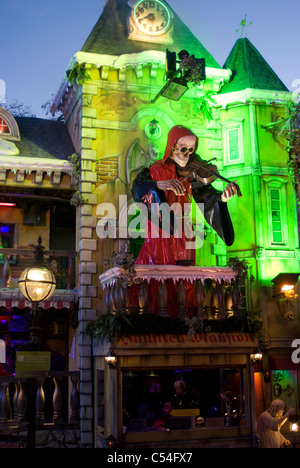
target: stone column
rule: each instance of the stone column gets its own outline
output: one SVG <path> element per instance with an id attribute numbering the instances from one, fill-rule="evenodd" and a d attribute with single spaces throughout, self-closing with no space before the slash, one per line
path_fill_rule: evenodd
<path id="1" fill-rule="evenodd" d="M 97 311 L 94 302 L 97 296 L 97 264 L 95 260 L 97 251 L 96 218 L 93 213 L 97 203 L 97 196 L 93 194 L 93 186 L 96 181 L 95 165 L 97 156 L 96 151 L 92 149 L 92 144 L 96 137 L 96 131 L 93 127 L 93 121 L 96 117 L 97 110 L 92 107 L 92 98 L 97 92 L 96 86 L 84 85 L 83 90 L 82 124 L 81 131 L 81 191 L 84 202 L 78 209 L 78 251 L 79 256 L 78 271 L 79 309 L 78 315 L 79 323 L 79 337 L 78 342 L 79 346 L 80 396 L 80 424 L 81 444 L 82 448 L 93 448 L 93 408 L 92 375 L 92 345 L 91 338 L 85 332 L 87 324 L 96 319 Z"/>

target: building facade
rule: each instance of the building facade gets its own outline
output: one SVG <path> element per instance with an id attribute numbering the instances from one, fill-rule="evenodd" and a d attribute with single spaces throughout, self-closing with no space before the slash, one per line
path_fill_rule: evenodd
<path id="1" fill-rule="evenodd" d="M 52 113 L 62 112 L 73 150 L 67 150 L 80 156 L 80 182 L 76 188 L 76 230 L 78 313 L 78 326 L 74 335 L 75 350 L 69 360 L 69 369 L 80 370 L 80 416 L 81 446 L 86 447 L 104 447 L 117 441 L 124 447 L 207 446 L 255 446 L 256 418 L 279 393 L 288 406 L 299 407 L 298 367 L 291 359 L 293 341 L 299 336 L 299 312 L 295 288 L 290 295 L 276 294 L 277 281 L 271 282 L 281 274 L 297 274 L 299 270 L 299 245 L 296 194 L 290 168 L 285 134 L 279 130 L 276 135 L 266 131 L 271 123 L 287 117 L 292 99 L 292 95 L 247 37 L 238 39 L 223 66 L 219 65 L 164 0 L 144 1 L 108 0 L 100 17 L 82 48 L 72 58 L 65 77 L 52 105 Z M 197 227 L 204 236 L 203 246 L 196 251 L 196 266 L 136 266 L 134 273 L 139 279 L 139 307 L 137 316 L 144 316 L 144 333 L 133 325 L 134 332 L 121 336 L 106 333 L 87 332 L 91 324 L 99 323 L 99 317 L 136 319 L 136 314 L 132 315 L 118 281 L 124 272 L 122 260 L 131 252 L 136 256 L 144 239 L 134 239 L 127 227 L 136 211 L 131 189 L 138 171 L 163 157 L 169 131 L 176 125 L 182 125 L 191 129 L 199 139 L 198 153 L 205 160 L 213 160 L 221 176 L 238 183 L 243 197 L 235 197 L 227 203 L 235 232 L 235 241 L 229 248 L 204 221 Z M 188 89 L 179 100 L 160 95 L 166 84 L 166 50 L 177 55 L 184 50 L 197 59 L 205 59 L 205 76 L 197 83 L 189 83 Z M 155 315 L 164 319 L 169 299 L 165 287 L 170 281 L 177 284 L 181 329 L 166 323 L 155 326 L 146 323 L 150 281 L 158 281 L 160 285 Z M 195 320 L 185 314 L 185 281 L 195 285 L 198 300 Z M 180 405 L 174 382 L 185 381 L 190 400 Z M 163 406 L 168 403 L 174 406 L 167 432 Z M 263 320 L 264 332 L 253 333 L 256 317 Z M 116 355 L 117 365 L 107 365 L 105 358 L 110 351 Z M 263 360 L 255 365 L 253 355 L 263 345 Z M 221 190 L 225 182 L 217 179 L 213 184 Z M 239 320 L 246 317 L 247 327 L 243 328 Z M 202 326 L 209 317 L 209 330 Z"/>

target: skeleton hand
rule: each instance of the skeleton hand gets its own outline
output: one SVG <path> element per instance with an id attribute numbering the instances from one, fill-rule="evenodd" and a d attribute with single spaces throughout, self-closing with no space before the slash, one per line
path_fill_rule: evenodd
<path id="1" fill-rule="evenodd" d="M 234 183 L 229 183 L 225 188 L 222 193 L 221 196 L 221 200 L 222 202 L 226 202 L 230 199 L 237 193 L 237 189 Z M 234 182 L 236 182 L 235 180 Z"/>
<path id="2" fill-rule="evenodd" d="M 170 179 L 172 180 L 158 181 L 157 182 L 157 187 L 162 190 L 172 190 L 177 196 L 184 195 L 186 189 L 183 183 L 179 180 L 175 179 Z"/>

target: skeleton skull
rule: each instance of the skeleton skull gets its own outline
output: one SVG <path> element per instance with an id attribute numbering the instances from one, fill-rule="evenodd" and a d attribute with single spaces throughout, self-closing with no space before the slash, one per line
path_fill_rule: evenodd
<path id="1" fill-rule="evenodd" d="M 285 318 L 286 320 L 291 321 L 295 319 L 295 312 L 291 310 L 288 310 L 285 314 Z"/>
<path id="2" fill-rule="evenodd" d="M 171 158 L 181 167 L 185 167 L 189 160 L 190 155 L 194 152 L 196 145 L 196 137 L 192 135 L 188 135 L 178 139 L 172 150 Z"/>

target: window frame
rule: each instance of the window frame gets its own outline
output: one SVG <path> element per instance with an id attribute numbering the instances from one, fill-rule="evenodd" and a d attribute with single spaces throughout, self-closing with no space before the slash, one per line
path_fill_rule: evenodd
<path id="1" fill-rule="evenodd" d="M 5 116 L 0 115 L 0 133 L 1 137 L 3 135 L 10 135 L 11 133 L 11 129 L 8 122 L 7 121 L 4 117 Z M 1 126 L 3 129 L 3 125 L 4 126 L 6 126 L 8 130 L 6 133 L 6 131 L 2 132 L 1 130 Z M 4 125 L 3 124 L 4 122 Z"/>
<path id="2" fill-rule="evenodd" d="M 9 128 L 10 132 L 8 133 L 0 133 L 0 138 L 5 139 L 7 139 L 11 141 L 20 141 L 20 136 L 19 129 L 17 123 L 15 119 L 7 110 L 0 106 L 0 118 L 4 120 L 7 124 Z"/>
<path id="3" fill-rule="evenodd" d="M 156 366 L 149 371 L 149 369 L 139 369 L 135 367 L 121 367 L 122 379 L 120 398 L 121 415 L 124 415 L 124 410 L 129 408 L 131 400 L 124 398 L 124 390 L 123 385 L 125 381 L 124 375 L 131 372 L 139 378 L 140 384 L 146 373 L 147 374 L 153 373 L 153 376 L 160 375 L 166 372 L 179 372 L 178 376 L 183 372 L 215 371 L 219 370 L 220 384 L 225 371 L 230 371 L 234 372 L 238 371 L 239 375 L 239 386 L 240 390 L 239 397 L 240 398 L 239 403 L 240 409 L 238 413 L 244 421 L 243 427 L 250 429 L 249 410 L 248 392 L 246 380 L 246 365 L 222 365 L 216 367 L 208 366 L 174 367 L 163 368 L 165 367 Z M 204 430 L 209 432 L 217 427 L 222 431 L 226 431 L 230 428 L 242 427 L 232 424 L 226 425 L 225 423 L 226 409 L 224 401 L 220 397 L 220 407 L 221 411 L 220 415 L 214 417 L 214 415 L 206 416 L 210 424 L 204 426 Z M 192 424 L 190 427 L 169 429 L 171 436 L 181 431 L 191 431 L 198 430 Z M 145 398 L 144 385 L 139 385 L 135 388 L 138 388 L 141 396 L 140 404 L 147 404 L 148 400 Z M 140 428 L 137 430 L 129 430 L 127 435 L 134 434 L 148 434 L 149 426 L 147 430 Z M 136 415 L 132 419 L 140 423 L 140 417 Z M 220 419 L 224 419 L 224 425 L 219 425 Z M 169 401 L 168 396 L 164 400 Z M 204 413 L 200 411 L 200 417 Z M 136 375 L 140 373 L 140 377 Z M 155 403 L 154 399 L 151 403 Z M 205 403 L 209 404 L 206 400 Z"/>
<path id="4" fill-rule="evenodd" d="M 266 184 L 266 199 L 267 205 L 268 235 L 268 240 L 269 246 L 273 248 L 276 247 L 281 248 L 287 246 L 288 237 L 287 218 L 287 212 L 286 208 L 287 204 L 286 187 L 287 181 L 271 178 L 269 179 L 264 179 Z M 281 228 L 282 238 L 281 242 L 274 241 L 274 232 L 278 232 L 273 230 L 273 221 L 272 211 L 274 211 L 272 208 L 272 199 L 271 192 L 278 189 L 279 199 L 279 208 Z"/>
<path id="5" fill-rule="evenodd" d="M 13 226 L 12 247 L 9 248 L 15 249 L 17 244 L 17 237 L 18 229 L 18 225 L 16 222 L 10 221 L 7 223 L 2 222 L 1 221 L 0 226 L 5 225 Z M 17 259 L 17 255 L 15 254 L 10 256 L 9 261 L 10 264 L 16 264 Z M 5 263 L 5 259 L 6 258 L 1 255 L 0 256 L 0 265 Z M 1 247 L 0 249 L 0 255 L 1 253 Z"/>
<path id="6" fill-rule="evenodd" d="M 222 123 L 223 150 L 224 157 L 223 162 L 224 166 L 230 166 L 244 163 L 244 142 L 243 133 L 244 123 L 244 119 L 239 120 L 229 121 Z M 229 138 L 230 132 L 235 131 L 233 130 L 237 131 L 238 138 L 238 158 L 233 160 L 230 156 L 230 149 Z"/>

